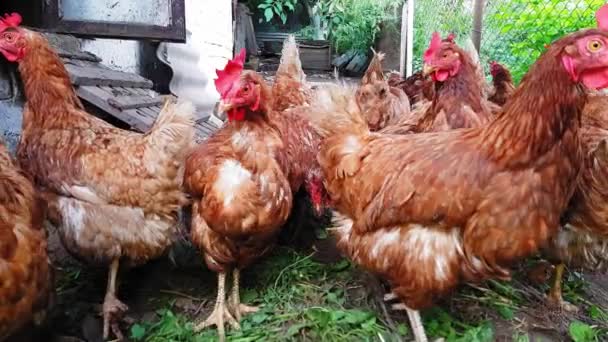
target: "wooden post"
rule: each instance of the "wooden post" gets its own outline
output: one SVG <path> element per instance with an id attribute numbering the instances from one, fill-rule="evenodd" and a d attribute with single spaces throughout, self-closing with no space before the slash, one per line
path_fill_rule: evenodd
<path id="1" fill-rule="evenodd" d="M 407 41 L 409 37 L 407 33 L 407 24 L 408 14 L 409 14 L 407 9 L 409 1 L 406 2 L 408 3 L 404 3 L 402 7 L 401 20 L 400 46 L 399 69 L 399 73 L 404 77 L 406 70 L 406 58 L 407 54 L 406 50 L 407 46 Z"/>
<path id="2" fill-rule="evenodd" d="M 474 9 L 474 18 L 472 36 L 472 40 L 475 47 L 478 53 L 480 52 L 480 48 L 481 38 L 482 32 L 483 20 L 484 0 L 475 0 Z"/>
<path id="3" fill-rule="evenodd" d="M 406 77 L 410 77 L 413 73 L 413 54 L 414 34 L 415 0 L 408 0 L 407 5 L 407 50 L 406 59 L 407 57 L 406 64 Z"/>

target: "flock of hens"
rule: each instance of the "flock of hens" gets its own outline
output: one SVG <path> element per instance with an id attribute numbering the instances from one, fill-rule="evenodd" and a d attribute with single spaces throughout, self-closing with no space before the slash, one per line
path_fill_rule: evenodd
<path id="1" fill-rule="evenodd" d="M 127 307 L 116 296 L 118 266 L 136 266 L 163 255 L 175 241 L 179 211 L 192 205 L 191 240 L 201 251 L 207 267 L 218 273 L 217 300 L 210 316 L 196 325 L 196 331 L 215 324 L 223 340 L 225 323 L 238 330 L 240 317 L 257 309 L 240 303 L 239 292 L 240 271 L 271 250 L 292 211 L 295 193 L 305 188 L 318 215 L 332 210 L 331 230 L 339 250 L 356 264 L 387 281 L 391 289 L 384 298 L 393 308 L 407 311 L 417 342 L 427 340 L 418 311 L 451 292 L 459 283 L 510 278 L 510 267 L 523 259 L 539 252 L 555 264 L 555 282 L 546 299 L 566 310 L 574 308 L 562 300 L 560 283 L 565 264 L 600 269 L 608 256 L 608 98 L 597 90 L 608 87 L 608 4 L 596 12 L 598 27 L 575 32 L 550 44 L 516 88 L 503 65 L 490 63 L 494 86 L 485 84 L 482 67 L 449 36 L 443 40 L 436 32 L 423 56 L 425 69 L 404 80 L 394 73 L 386 79 L 381 66 L 382 54 L 376 54 L 359 87 L 335 84 L 312 87 L 305 82 L 294 37 L 287 38 L 274 84 L 269 86 L 255 71 L 244 70 L 245 50 L 229 62 L 214 81 L 229 121 L 207 141 L 194 145 L 193 106 L 185 101 L 167 102 L 150 132 L 140 134 L 116 128 L 84 111 L 60 58 L 41 34 L 23 28 L 18 13 L 0 19 L 0 51 L 8 61 L 17 62 L 27 100 L 16 161 L 0 145 L 0 340 L 27 326 L 43 322 L 53 287 L 43 223 L 47 219 L 57 227 L 64 247 L 82 262 L 108 265 L 108 281 L 103 307 L 103 338 L 123 338 L 118 324 Z M 227 275 L 233 282 L 226 294 Z"/>

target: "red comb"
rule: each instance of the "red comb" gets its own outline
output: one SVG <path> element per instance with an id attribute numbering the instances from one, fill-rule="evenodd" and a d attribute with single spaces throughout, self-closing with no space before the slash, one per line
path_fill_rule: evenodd
<path id="1" fill-rule="evenodd" d="M 232 86 L 238 79 L 243 69 L 246 55 L 246 50 L 243 48 L 233 59 L 228 61 L 228 62 L 223 70 L 215 70 L 218 77 L 215 81 L 216 90 L 220 93 L 222 100 L 226 96 L 232 87 Z"/>
<path id="2" fill-rule="evenodd" d="M 608 4 L 604 4 L 596 13 L 596 17 L 598 28 L 602 29 L 603 30 L 608 30 Z"/>
<path id="3" fill-rule="evenodd" d="M 11 14 L 5 14 L 3 18 L 0 18 L 0 32 L 2 32 L 8 28 L 11 27 L 17 27 L 20 25 L 22 21 L 22 17 L 17 13 L 13 13 Z"/>
<path id="4" fill-rule="evenodd" d="M 423 58 L 424 62 L 426 63 L 430 62 L 431 59 L 433 54 L 440 48 L 441 44 L 441 38 L 438 32 L 434 32 L 428 48 L 424 53 Z"/>
<path id="5" fill-rule="evenodd" d="M 451 42 L 453 43 L 455 38 L 455 34 L 453 33 L 451 33 L 447 36 L 446 41 Z"/>
<path id="6" fill-rule="evenodd" d="M 499 64 L 495 61 L 492 61 L 491 60 L 490 65 L 494 66 L 492 65 L 496 65 Z"/>

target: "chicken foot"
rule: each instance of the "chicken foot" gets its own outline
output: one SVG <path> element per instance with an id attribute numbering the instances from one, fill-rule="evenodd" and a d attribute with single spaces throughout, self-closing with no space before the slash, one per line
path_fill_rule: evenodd
<path id="1" fill-rule="evenodd" d="M 410 323 L 416 342 L 429 342 L 425 332 L 420 315 L 419 310 L 413 310 L 407 307 L 404 303 L 399 303 L 392 306 L 393 310 L 404 310 L 407 312 Z"/>
<path id="2" fill-rule="evenodd" d="M 258 307 L 250 306 L 240 303 L 239 283 L 240 281 L 240 271 L 237 267 L 233 271 L 233 283 L 232 292 L 230 298 L 230 309 L 237 321 L 240 321 L 244 314 L 257 312 L 259 309 Z"/>
<path id="3" fill-rule="evenodd" d="M 225 329 L 224 325 L 225 321 L 234 329 L 240 329 L 239 323 L 234 318 L 226 306 L 225 289 L 225 282 L 226 274 L 222 272 L 218 274 L 218 294 L 213 312 L 208 316 L 206 320 L 198 324 L 194 327 L 194 331 L 198 332 L 207 327 L 214 325 L 217 327 L 219 339 L 220 342 L 225 341 Z"/>
<path id="4" fill-rule="evenodd" d="M 119 320 L 123 313 L 128 310 L 128 306 L 123 303 L 116 298 L 116 280 L 119 267 L 119 259 L 114 259 L 110 265 L 108 279 L 107 288 L 103 305 L 103 336 L 104 340 L 108 340 L 110 329 L 111 328 L 113 333 L 118 340 L 123 340 L 124 338 L 120 330 L 117 320 Z"/>
<path id="5" fill-rule="evenodd" d="M 560 262 L 555 268 L 554 273 L 553 284 L 551 288 L 547 297 L 548 302 L 552 305 L 558 307 L 563 310 L 567 312 L 578 312 L 578 307 L 564 300 L 562 296 L 562 289 L 561 285 L 564 271 L 565 269 L 565 264 Z"/>

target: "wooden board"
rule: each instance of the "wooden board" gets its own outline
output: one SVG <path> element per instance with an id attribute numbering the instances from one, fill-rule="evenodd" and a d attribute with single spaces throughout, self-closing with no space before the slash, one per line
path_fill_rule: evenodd
<path id="1" fill-rule="evenodd" d="M 86 66 L 76 65 L 76 63 L 66 62 L 65 65 L 72 82 L 76 86 L 115 86 L 141 88 L 152 88 L 153 84 L 150 80 L 136 74 L 117 71 L 99 66 Z"/>
<path id="2" fill-rule="evenodd" d="M 132 96 L 121 96 L 113 98 L 108 99 L 108 103 L 112 106 L 121 110 L 135 109 L 143 107 L 149 107 L 159 105 L 162 103 L 162 98 L 160 97 L 153 98 L 149 96 L 145 95 L 134 95 Z"/>
<path id="3" fill-rule="evenodd" d="M 111 92 L 111 88 L 107 87 L 106 89 L 94 86 L 81 86 L 76 88 L 77 95 L 88 102 L 120 120 L 130 125 L 134 129 L 141 132 L 146 132 L 151 126 L 150 121 L 136 114 L 137 109 L 127 110 L 129 111 L 123 111 L 110 105 L 107 100 L 114 97 Z"/>
<path id="4" fill-rule="evenodd" d="M 127 123 L 132 129 L 142 133 L 147 132 L 151 129 L 162 108 L 163 97 L 150 90 L 137 88 L 115 87 L 82 86 L 75 88 L 78 96 L 102 110 L 121 121 Z M 110 104 L 112 101 L 116 102 L 117 98 L 134 97 L 139 96 L 157 100 L 158 103 L 148 106 L 122 110 Z M 197 142 L 203 141 L 216 131 L 219 127 L 207 121 L 210 116 L 208 113 L 197 113 L 196 130 Z M 154 93 L 157 97 L 151 97 Z"/>

